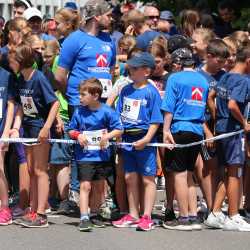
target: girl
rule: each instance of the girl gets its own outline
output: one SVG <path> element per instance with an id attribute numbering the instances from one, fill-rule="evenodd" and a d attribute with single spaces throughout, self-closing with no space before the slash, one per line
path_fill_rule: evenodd
<path id="1" fill-rule="evenodd" d="M 9 138 L 11 125 L 13 120 L 14 112 L 14 103 L 13 92 L 11 89 L 13 83 L 11 80 L 10 75 L 7 71 L 0 67 L 0 80 L 1 78 L 0 87 L 0 128 L 1 138 Z M 12 219 L 11 210 L 9 209 L 8 198 L 8 184 L 5 176 L 4 169 L 4 159 L 5 153 L 8 147 L 5 143 L 0 143 L 0 225 L 8 225 L 12 223 Z"/>
<path id="2" fill-rule="evenodd" d="M 45 209 L 48 201 L 49 185 L 49 181 L 47 172 L 49 151 L 50 147 L 48 143 L 46 143 L 49 136 L 50 129 L 55 119 L 59 107 L 59 103 L 49 82 L 41 72 L 32 68 L 34 61 L 34 53 L 31 47 L 22 44 L 16 48 L 15 60 L 19 67 L 19 71 L 21 75 L 18 80 L 17 89 L 18 97 L 18 102 L 23 106 L 18 109 L 15 121 L 13 127 L 14 133 L 12 133 L 12 137 L 19 137 L 19 129 L 22 123 L 24 131 L 24 138 L 37 138 L 39 143 L 25 144 L 25 147 L 28 165 L 31 172 L 30 173 L 32 193 L 31 212 L 26 215 L 17 222 L 25 227 L 48 227 L 47 217 L 45 214 Z"/>

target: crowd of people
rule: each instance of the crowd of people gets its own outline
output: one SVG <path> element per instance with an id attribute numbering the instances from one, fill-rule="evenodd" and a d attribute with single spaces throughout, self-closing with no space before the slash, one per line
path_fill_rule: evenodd
<path id="1" fill-rule="evenodd" d="M 245 30 L 233 30 L 232 23 L 234 16 L 234 9 L 228 0 L 219 1 L 217 15 L 196 9 L 181 10 L 178 26 L 172 12 L 168 10 L 160 11 L 154 3 L 143 5 L 132 3 L 120 4 L 103 0 L 88 0 L 82 10 L 82 15 L 74 2 L 67 2 L 54 16 L 44 15 L 27 0 L 14 0 L 13 19 L 6 22 L 1 17 L 0 82 L 0 118 L 1 138 L 23 138 L 36 140 L 11 143 L 0 141 L 0 225 L 15 224 L 30 228 L 44 228 L 49 226 L 48 217 L 49 213 L 69 215 L 74 214 L 80 216 L 79 231 L 87 231 L 111 225 L 117 228 L 131 227 L 141 231 L 149 231 L 160 225 L 152 217 L 157 189 L 166 190 L 166 201 L 162 207 L 163 217 L 160 224 L 168 230 L 202 230 L 203 224 L 209 228 L 250 232 L 250 193 L 249 144 L 250 122 L 250 22 Z M 202 190 L 203 198 L 197 196 L 197 187 Z M 49 142 L 48 138 L 56 138 L 64 141 Z M 77 141 L 76 145 L 68 143 L 69 139 Z M 215 141 L 213 137 L 221 135 L 222 139 Z M 194 145 L 185 145 L 195 142 L 202 142 Z"/>

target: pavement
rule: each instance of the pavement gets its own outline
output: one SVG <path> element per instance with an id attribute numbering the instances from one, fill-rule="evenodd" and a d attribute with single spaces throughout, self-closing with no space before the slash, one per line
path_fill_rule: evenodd
<path id="1" fill-rule="evenodd" d="M 49 217 L 50 227 L 43 229 L 28 229 L 15 225 L 0 227 L 0 250 L 46 250 L 50 249 L 57 250 L 81 250 L 79 249 L 88 250 L 170 250 L 174 249 L 179 250 L 201 250 L 220 250 L 224 249 L 229 250 L 250 250 L 250 232 L 227 232 L 220 230 L 213 230 L 205 228 L 201 231 L 184 232 L 167 230 L 161 227 L 159 227 L 149 232 L 138 232 L 133 228 L 117 229 L 110 226 L 103 229 L 95 229 L 91 232 L 82 232 L 78 231 L 78 227 L 79 219 L 62 216 L 54 216 Z M 160 204 L 163 193 L 158 193 L 158 205 Z"/>

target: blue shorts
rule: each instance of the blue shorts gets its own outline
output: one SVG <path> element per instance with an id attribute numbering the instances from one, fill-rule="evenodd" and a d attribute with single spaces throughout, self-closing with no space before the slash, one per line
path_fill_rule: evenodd
<path id="1" fill-rule="evenodd" d="M 134 148 L 126 149 L 122 148 L 123 166 L 125 172 L 128 173 L 135 172 L 141 175 L 146 176 L 154 176 L 156 175 L 157 167 L 156 156 L 157 152 L 155 147 L 146 147 L 142 150 L 135 150 Z M 132 137 L 134 138 L 126 138 L 125 141 L 128 142 L 134 142 L 140 139 L 136 136 Z"/>
<path id="2" fill-rule="evenodd" d="M 218 154 L 217 155 L 220 166 L 240 165 L 244 166 L 245 160 L 244 141 L 244 139 L 243 134 L 239 134 L 234 136 L 217 141 L 216 144 Z"/>
<path id="3" fill-rule="evenodd" d="M 50 154 L 50 156 L 49 163 L 55 165 L 69 165 L 71 162 L 73 149 L 71 144 L 59 143 L 52 143 Z M 63 136 L 59 139 L 70 139 L 70 138 L 67 132 L 64 132 Z M 52 138 L 54 138 L 56 137 L 54 132 L 52 129 Z M 65 131 L 67 130 L 67 126 L 65 123 Z"/>
<path id="4" fill-rule="evenodd" d="M 24 125 L 24 124 L 22 125 L 23 129 L 23 138 L 38 138 L 39 132 L 40 134 L 41 127 L 37 127 L 29 125 Z M 28 146 L 39 145 L 40 143 L 38 142 L 36 143 L 23 143 L 23 145 Z"/>

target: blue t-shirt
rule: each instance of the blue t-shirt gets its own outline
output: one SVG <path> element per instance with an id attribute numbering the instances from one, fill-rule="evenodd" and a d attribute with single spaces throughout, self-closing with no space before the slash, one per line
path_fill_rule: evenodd
<path id="1" fill-rule="evenodd" d="M 185 131 L 192 132 L 199 135 L 203 136 L 203 123 L 205 120 L 205 113 L 207 98 L 208 96 L 209 86 L 206 78 L 199 73 L 195 71 L 182 71 L 175 73 L 171 74 L 167 82 L 167 86 L 165 91 L 165 95 L 162 102 L 162 110 L 173 114 L 173 118 L 171 126 L 171 132 L 176 133 L 181 131 Z"/>
<path id="2" fill-rule="evenodd" d="M 201 73 L 207 80 L 209 84 L 209 91 L 210 91 L 215 88 L 218 82 L 221 78 L 226 72 L 224 70 L 220 70 L 217 74 L 213 75 L 210 74 L 206 72 L 202 69 L 202 67 L 198 68 L 197 67 L 197 72 Z M 209 121 L 211 119 L 211 115 L 209 110 L 207 107 L 205 115 L 206 119 L 206 121 Z"/>
<path id="3" fill-rule="evenodd" d="M 22 104 L 23 112 L 24 113 L 23 122 L 24 125 L 28 125 L 36 127 L 43 127 L 47 119 L 50 109 L 51 105 L 50 104 L 58 100 L 57 99 L 54 93 L 53 89 L 51 85 L 47 79 L 41 71 L 35 70 L 30 80 L 25 81 L 22 75 L 18 78 L 17 89 L 17 98 L 19 103 Z"/>
<path id="4" fill-rule="evenodd" d="M 137 89 L 133 86 L 133 82 L 123 88 L 119 97 L 118 103 L 116 109 L 118 113 L 121 117 L 123 124 L 125 130 L 136 129 L 148 130 L 151 124 L 158 124 L 163 122 L 162 114 L 160 109 L 161 105 L 161 98 L 157 90 L 152 84 L 148 83 L 145 87 Z"/>
<path id="5" fill-rule="evenodd" d="M 1 67 L 0 68 L 0 80 L 1 78 L 0 85 L 0 137 L 2 134 L 4 129 L 7 112 L 7 108 L 8 100 L 12 99 L 14 98 L 13 87 L 13 78 L 12 78 L 10 73 Z"/>
<path id="6" fill-rule="evenodd" d="M 157 37 L 162 34 L 158 32 L 153 30 L 149 30 L 147 31 L 146 31 L 138 36 L 137 35 L 136 42 L 136 47 L 145 51 L 146 51 L 149 45 L 151 45 L 152 41 Z"/>
<path id="7" fill-rule="evenodd" d="M 86 106 L 80 106 L 76 109 L 74 113 L 71 121 L 69 125 L 69 130 L 76 130 L 80 132 L 88 133 L 90 138 L 91 142 L 98 142 L 100 138 L 99 133 L 94 134 L 90 134 L 94 131 L 106 130 L 109 132 L 115 129 L 119 130 L 123 130 L 122 124 L 119 117 L 114 110 L 105 104 L 101 104 L 101 107 L 95 111 L 91 110 Z M 75 157 L 76 161 L 81 162 L 92 161 L 96 162 L 105 161 L 109 161 L 111 155 L 110 148 L 103 150 L 97 149 L 93 150 L 83 149 L 78 143 L 75 147 Z"/>
<path id="8" fill-rule="evenodd" d="M 63 68 L 67 69 L 69 72 L 67 88 L 66 95 L 68 99 L 69 104 L 76 106 L 80 104 L 79 99 L 79 92 L 78 88 L 81 81 L 94 77 L 98 78 L 102 82 L 104 89 L 104 93 L 106 90 L 104 84 L 110 83 L 112 89 L 110 69 L 115 65 L 116 59 L 116 50 L 115 45 L 108 33 L 100 32 L 98 36 L 93 36 L 88 34 L 81 30 L 77 30 L 69 35 L 63 42 L 58 65 Z"/>
<path id="9" fill-rule="evenodd" d="M 40 36 L 41 39 L 45 41 L 47 41 L 56 40 L 56 39 L 53 35 L 45 34 L 47 33 L 42 33 Z"/>
<path id="10" fill-rule="evenodd" d="M 221 79 L 218 83 L 215 89 L 216 93 L 217 119 L 216 117 L 216 133 L 223 133 L 236 131 L 242 128 L 241 124 L 234 118 L 228 108 L 228 104 L 229 100 L 235 100 L 237 103 L 242 114 L 244 114 L 245 109 L 248 96 L 248 86 L 250 85 L 250 81 L 247 76 L 235 73 L 226 73 Z"/>

